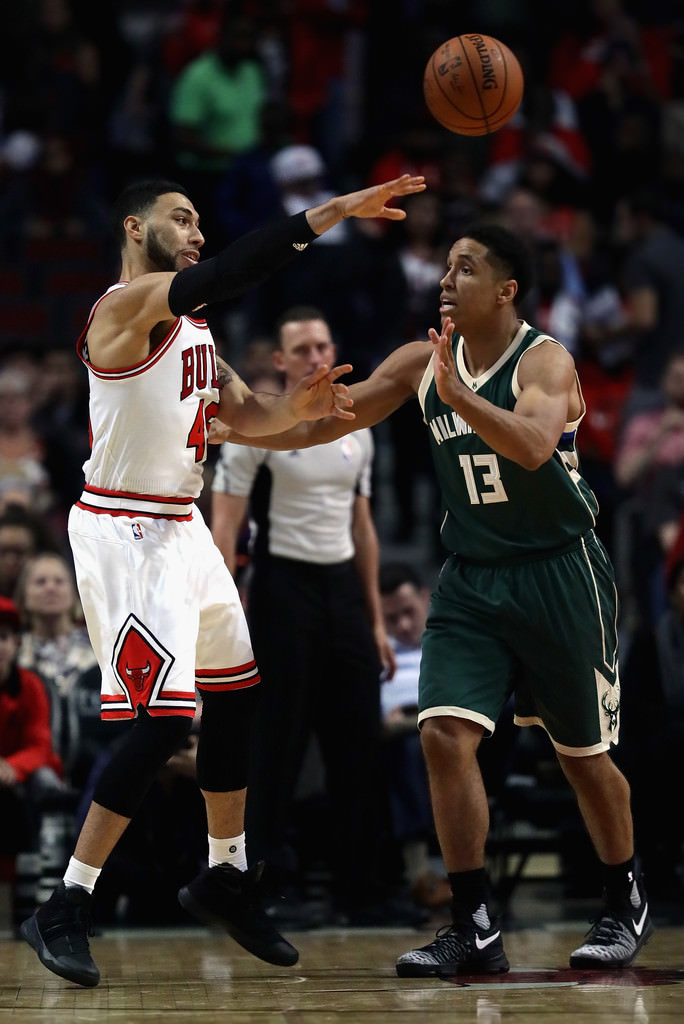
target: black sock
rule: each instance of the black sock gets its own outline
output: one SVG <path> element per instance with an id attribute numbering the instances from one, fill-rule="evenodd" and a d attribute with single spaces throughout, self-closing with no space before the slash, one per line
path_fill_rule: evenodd
<path id="1" fill-rule="evenodd" d="M 448 877 L 452 893 L 452 910 L 455 921 L 462 917 L 470 918 L 475 911 L 483 904 L 488 905 L 488 899 L 489 895 L 487 878 L 485 868 L 449 873 Z"/>
<path id="2" fill-rule="evenodd" d="M 624 906 L 629 899 L 636 876 L 635 858 L 634 856 L 625 862 L 617 865 L 602 865 L 606 902 L 608 906 L 618 908 Z"/>

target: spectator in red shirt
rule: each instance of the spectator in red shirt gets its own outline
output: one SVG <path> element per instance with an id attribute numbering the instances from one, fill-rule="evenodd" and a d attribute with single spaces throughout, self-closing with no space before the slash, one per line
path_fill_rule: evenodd
<path id="1" fill-rule="evenodd" d="M 603 73 L 603 62 L 608 51 L 617 47 L 630 48 L 635 58 L 634 75 L 642 80 L 644 87 L 652 87 L 663 100 L 671 99 L 675 32 L 674 25 L 658 24 L 658 18 L 642 12 L 638 18 L 625 8 L 632 6 L 620 0 L 589 0 L 587 11 L 578 23 L 577 29 L 567 29 L 559 35 L 550 52 L 548 77 L 551 88 L 562 88 L 577 100 L 595 89 Z"/>
<path id="2" fill-rule="evenodd" d="M 42 682 L 37 675 L 18 666 L 16 661 L 20 636 L 20 619 L 18 610 L 10 599 L 0 596 L 0 819 L 4 823 L 0 833 L 0 853 L 11 854 L 34 847 L 37 841 L 37 824 L 36 805 L 46 790 L 62 788 L 61 778 L 62 770 L 61 762 L 52 749 L 48 697 Z"/>

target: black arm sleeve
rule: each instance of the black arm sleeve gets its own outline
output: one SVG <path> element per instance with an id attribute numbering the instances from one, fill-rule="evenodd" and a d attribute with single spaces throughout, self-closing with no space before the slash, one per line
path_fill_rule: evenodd
<path id="1" fill-rule="evenodd" d="M 249 288 L 259 284 L 284 265 L 318 236 L 310 227 L 304 211 L 291 217 L 279 220 L 242 236 L 214 257 L 177 273 L 170 286 L 168 298 L 170 311 L 176 316 L 187 314 L 200 306 L 237 297 Z"/>

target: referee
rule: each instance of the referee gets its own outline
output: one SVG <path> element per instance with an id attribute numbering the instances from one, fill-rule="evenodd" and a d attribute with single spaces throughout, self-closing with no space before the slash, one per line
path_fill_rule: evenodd
<path id="1" fill-rule="evenodd" d="M 268 451 L 224 442 L 213 479 L 211 525 L 214 538 L 232 572 L 243 523 L 248 514 L 257 533 L 252 545 L 247 590 L 247 611 L 254 652 L 262 679 L 260 709 L 256 719 L 246 813 L 251 859 L 269 859 L 275 867 L 282 855 L 295 792 L 311 735 L 317 737 L 325 774 L 325 788 L 332 817 L 330 845 L 334 908 L 340 922 L 355 925 L 387 923 L 388 907 L 379 883 L 381 834 L 387 823 L 387 795 L 380 783 L 380 679 L 383 668 L 391 676 L 396 664 L 385 630 L 378 586 L 378 541 L 370 510 L 373 437 L 365 428 L 325 445 L 286 452 Z M 273 364 L 283 374 L 286 391 L 320 364 L 333 365 L 337 353 L 327 323 L 318 308 L 300 306 L 288 310 L 278 322 Z"/>

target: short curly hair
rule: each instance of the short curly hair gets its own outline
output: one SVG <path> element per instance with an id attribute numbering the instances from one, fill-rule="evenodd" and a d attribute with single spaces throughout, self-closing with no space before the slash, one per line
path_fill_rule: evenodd
<path id="1" fill-rule="evenodd" d="M 180 184 L 169 180 L 161 179 L 148 179 L 130 183 L 120 194 L 113 203 L 111 217 L 114 234 L 119 247 L 123 250 L 126 240 L 126 234 L 123 223 L 127 217 L 144 215 L 150 210 L 159 196 L 170 193 L 179 193 L 190 198 L 186 188 Z"/>
<path id="2" fill-rule="evenodd" d="M 517 283 L 516 303 L 522 301 L 529 292 L 535 282 L 535 263 L 532 251 L 525 241 L 513 232 L 499 224 L 486 221 L 472 222 L 460 232 L 460 237 L 472 239 L 485 247 L 488 251 L 488 261 Z"/>

